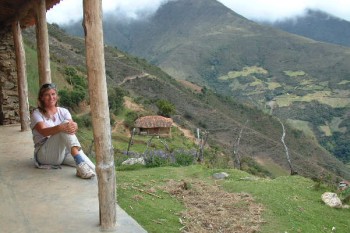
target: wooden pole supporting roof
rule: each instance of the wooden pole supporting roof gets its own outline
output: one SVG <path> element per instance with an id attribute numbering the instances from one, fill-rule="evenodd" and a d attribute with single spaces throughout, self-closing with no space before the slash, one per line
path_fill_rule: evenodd
<path id="1" fill-rule="evenodd" d="M 44 0 L 38 0 L 37 6 L 35 9 L 36 13 L 35 17 L 36 23 L 36 30 L 37 48 L 38 64 L 39 82 L 40 86 L 46 83 L 51 83 L 51 78 L 50 59 L 49 48 L 48 31 L 46 17 L 46 1 Z"/>
<path id="2" fill-rule="evenodd" d="M 21 131 L 26 131 L 30 129 L 29 125 L 30 121 L 29 107 L 28 98 L 28 88 L 26 72 L 26 61 L 25 54 L 22 37 L 19 21 L 14 21 L 12 27 L 13 35 L 15 51 L 16 56 L 17 72 L 18 87 L 19 103 L 19 111 L 21 126 Z"/>
<path id="3" fill-rule="evenodd" d="M 102 231 L 106 231 L 114 230 L 116 226 L 116 183 L 115 174 L 114 153 L 111 141 L 111 132 L 106 81 L 105 70 L 103 30 L 102 25 L 102 0 L 83 0 L 84 12 L 84 21 L 83 23 L 85 35 L 86 55 L 86 59 L 88 80 L 91 112 L 93 128 L 95 151 L 96 149 L 96 169 L 98 180 L 98 192 L 100 212 L 100 223 Z"/>

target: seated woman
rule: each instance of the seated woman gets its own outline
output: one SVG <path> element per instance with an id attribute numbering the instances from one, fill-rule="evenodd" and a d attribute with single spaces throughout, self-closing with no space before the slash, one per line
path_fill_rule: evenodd
<path id="1" fill-rule="evenodd" d="M 86 179 L 91 178 L 95 176 L 95 166 L 84 153 L 81 148 L 81 146 L 75 134 L 78 129 L 77 123 L 73 121 L 71 115 L 67 109 L 58 106 L 58 95 L 56 85 L 52 83 L 41 85 L 38 96 L 38 108 L 33 111 L 31 118 L 31 127 L 35 146 L 34 157 L 36 167 L 41 168 L 58 168 L 62 164 L 76 166 L 76 175 L 81 178 Z M 72 159 L 73 156 L 74 162 Z"/>

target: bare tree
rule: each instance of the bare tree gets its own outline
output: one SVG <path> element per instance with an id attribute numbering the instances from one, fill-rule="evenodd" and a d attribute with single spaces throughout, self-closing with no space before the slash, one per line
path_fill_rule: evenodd
<path id="1" fill-rule="evenodd" d="M 199 129 L 197 129 L 197 137 L 199 141 L 198 143 L 198 147 L 197 158 L 198 162 L 203 162 L 204 158 L 204 154 L 203 156 L 204 151 L 204 147 L 207 142 L 209 136 L 209 132 L 208 131 L 204 131 L 201 135 L 199 132 Z"/>
<path id="2" fill-rule="evenodd" d="M 132 131 L 131 130 L 131 135 L 129 141 L 126 155 L 129 155 L 130 146 L 133 144 L 133 138 L 135 134 L 136 130 L 134 127 Z"/>
<path id="3" fill-rule="evenodd" d="M 241 155 L 239 153 L 240 139 L 241 141 L 242 134 L 245 127 L 248 122 L 248 120 L 247 119 L 245 123 L 242 127 L 237 138 L 233 144 L 233 154 L 234 158 L 232 159 L 236 159 L 236 161 L 238 165 L 239 170 L 242 170 L 241 161 Z"/>
<path id="4" fill-rule="evenodd" d="M 292 165 L 291 160 L 289 154 L 288 148 L 284 140 L 286 135 L 286 132 L 283 122 L 277 117 L 278 120 L 282 126 L 283 133 L 282 134 L 281 141 L 284 146 L 285 151 L 287 160 L 290 168 L 291 174 L 292 175 L 296 175 L 297 173 L 294 169 Z"/>

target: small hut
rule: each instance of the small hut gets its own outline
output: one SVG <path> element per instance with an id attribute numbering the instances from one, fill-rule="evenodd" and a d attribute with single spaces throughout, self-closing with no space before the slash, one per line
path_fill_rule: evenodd
<path id="1" fill-rule="evenodd" d="M 135 123 L 135 128 L 137 128 L 140 135 L 152 135 L 167 136 L 171 136 L 171 127 L 173 123 L 173 121 L 171 118 L 167 118 L 162 116 L 145 116 L 137 119 Z"/>

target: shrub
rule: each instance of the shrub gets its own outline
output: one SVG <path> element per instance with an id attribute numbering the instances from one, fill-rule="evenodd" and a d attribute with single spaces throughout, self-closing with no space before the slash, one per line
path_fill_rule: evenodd
<path id="1" fill-rule="evenodd" d="M 349 203 L 350 201 L 350 187 L 348 187 L 348 188 L 344 190 L 340 193 L 340 197 L 342 201 L 342 202 L 347 203 Z"/>
<path id="2" fill-rule="evenodd" d="M 86 91 L 81 89 L 76 89 L 71 91 L 63 90 L 59 90 L 58 95 L 59 93 L 60 99 L 60 104 L 68 108 L 72 108 L 79 105 L 80 102 L 86 98 Z"/>
<path id="3" fill-rule="evenodd" d="M 166 100 L 158 100 L 156 104 L 159 110 L 158 109 L 158 114 L 165 117 L 169 117 L 173 114 L 175 113 L 175 106 L 173 104 Z"/>
<path id="4" fill-rule="evenodd" d="M 114 113 L 116 115 L 122 111 L 124 107 L 124 97 L 126 94 L 126 92 L 122 89 L 118 87 L 114 87 L 116 88 L 110 88 L 108 91 L 108 102 L 110 111 Z"/>
<path id="5" fill-rule="evenodd" d="M 74 89 L 71 91 L 65 90 L 61 90 L 58 92 L 60 97 L 60 104 L 65 107 L 72 108 L 79 105 L 79 103 L 87 97 L 87 83 L 86 79 L 82 76 L 78 75 L 77 71 L 75 68 L 71 67 L 66 67 L 65 70 L 66 79 L 68 83 L 73 86 Z"/>
<path id="6" fill-rule="evenodd" d="M 196 155 L 195 150 L 194 153 L 190 153 L 185 151 L 175 151 L 174 154 L 175 160 L 175 164 L 173 165 L 183 166 L 187 166 L 192 165 L 195 159 Z"/>
<path id="7" fill-rule="evenodd" d="M 133 111 L 129 111 L 131 112 L 127 112 L 124 120 L 124 125 L 130 129 L 134 127 L 135 120 L 139 117 L 137 113 Z"/>
<path id="8" fill-rule="evenodd" d="M 162 150 L 157 150 L 149 151 L 145 152 L 142 156 L 144 157 L 147 168 L 148 167 L 172 166 L 187 166 L 191 165 L 195 161 L 196 155 L 196 151 L 194 150 L 185 150 L 182 149 L 174 151 L 172 153 L 168 153 Z"/>
<path id="9" fill-rule="evenodd" d="M 155 150 L 153 151 L 148 151 L 143 154 L 144 159 L 145 161 L 146 167 L 159 167 L 164 166 L 169 164 L 169 157 L 164 151 L 158 150 L 160 151 Z"/>
<path id="10" fill-rule="evenodd" d="M 83 127 L 90 128 L 92 127 L 92 122 L 90 113 L 85 115 L 78 117 L 80 116 L 73 116 L 73 120 L 77 123 L 79 127 Z"/>

